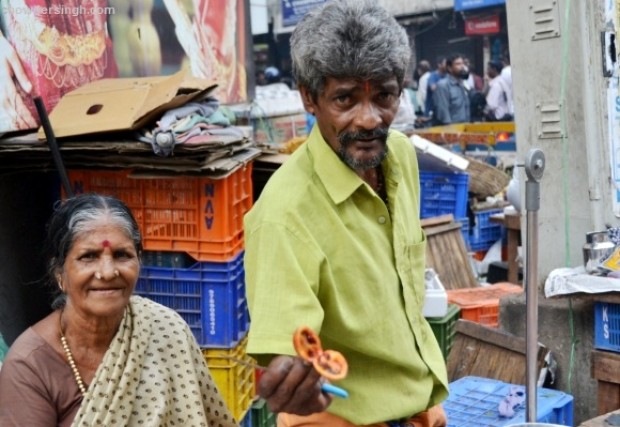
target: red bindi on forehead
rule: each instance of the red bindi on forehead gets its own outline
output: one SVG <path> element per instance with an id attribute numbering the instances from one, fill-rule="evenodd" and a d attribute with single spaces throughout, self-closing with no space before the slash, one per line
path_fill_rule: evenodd
<path id="1" fill-rule="evenodd" d="M 109 247 L 111 246 L 110 241 L 106 239 L 102 241 L 102 245 L 104 248 Z"/>

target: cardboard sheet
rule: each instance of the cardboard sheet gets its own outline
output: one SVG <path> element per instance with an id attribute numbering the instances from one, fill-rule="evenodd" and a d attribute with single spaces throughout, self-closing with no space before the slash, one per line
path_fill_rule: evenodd
<path id="1" fill-rule="evenodd" d="M 201 99 L 210 93 L 217 85 L 211 81 L 191 77 L 182 71 L 172 75 L 140 78 L 124 78 L 104 79 L 87 84 L 65 95 L 53 110 L 49 116 L 53 131 L 57 138 L 105 132 L 135 130 L 158 118 L 166 110 L 178 107 L 188 102 Z M 38 132 L 39 139 L 45 139 L 45 135 L 41 127 Z"/>

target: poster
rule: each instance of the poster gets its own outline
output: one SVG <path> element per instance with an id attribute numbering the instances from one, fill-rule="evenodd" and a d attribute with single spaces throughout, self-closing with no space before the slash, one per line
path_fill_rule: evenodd
<path id="1" fill-rule="evenodd" d="M 183 68 L 190 70 L 193 75 L 215 81 L 219 85 L 214 94 L 223 104 L 244 102 L 248 99 L 247 77 L 247 56 L 252 43 L 248 40 L 249 18 L 245 0 L 62 0 L 0 0 L 0 133 L 37 128 L 39 121 L 31 98 L 37 94 L 42 97 L 49 113 L 64 94 L 91 81 L 103 78 L 156 76 L 173 74 Z"/>

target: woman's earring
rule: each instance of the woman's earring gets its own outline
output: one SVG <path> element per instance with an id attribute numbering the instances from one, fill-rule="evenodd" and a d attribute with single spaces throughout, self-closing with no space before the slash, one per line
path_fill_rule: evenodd
<path id="1" fill-rule="evenodd" d="M 60 289 L 60 291 L 64 293 L 64 289 L 62 283 L 62 282 L 60 279 L 58 282 L 58 286 Z"/>

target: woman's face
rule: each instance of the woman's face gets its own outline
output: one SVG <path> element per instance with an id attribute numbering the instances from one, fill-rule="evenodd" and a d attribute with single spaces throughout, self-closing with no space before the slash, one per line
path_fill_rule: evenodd
<path id="1" fill-rule="evenodd" d="M 87 231 L 77 235 L 72 246 L 67 254 L 62 273 L 60 279 L 67 295 L 67 306 L 78 311 L 84 316 L 104 318 L 121 316 L 135 287 L 139 274 L 139 259 L 133 240 L 128 236 L 123 228 L 107 219 L 94 220 Z"/>

